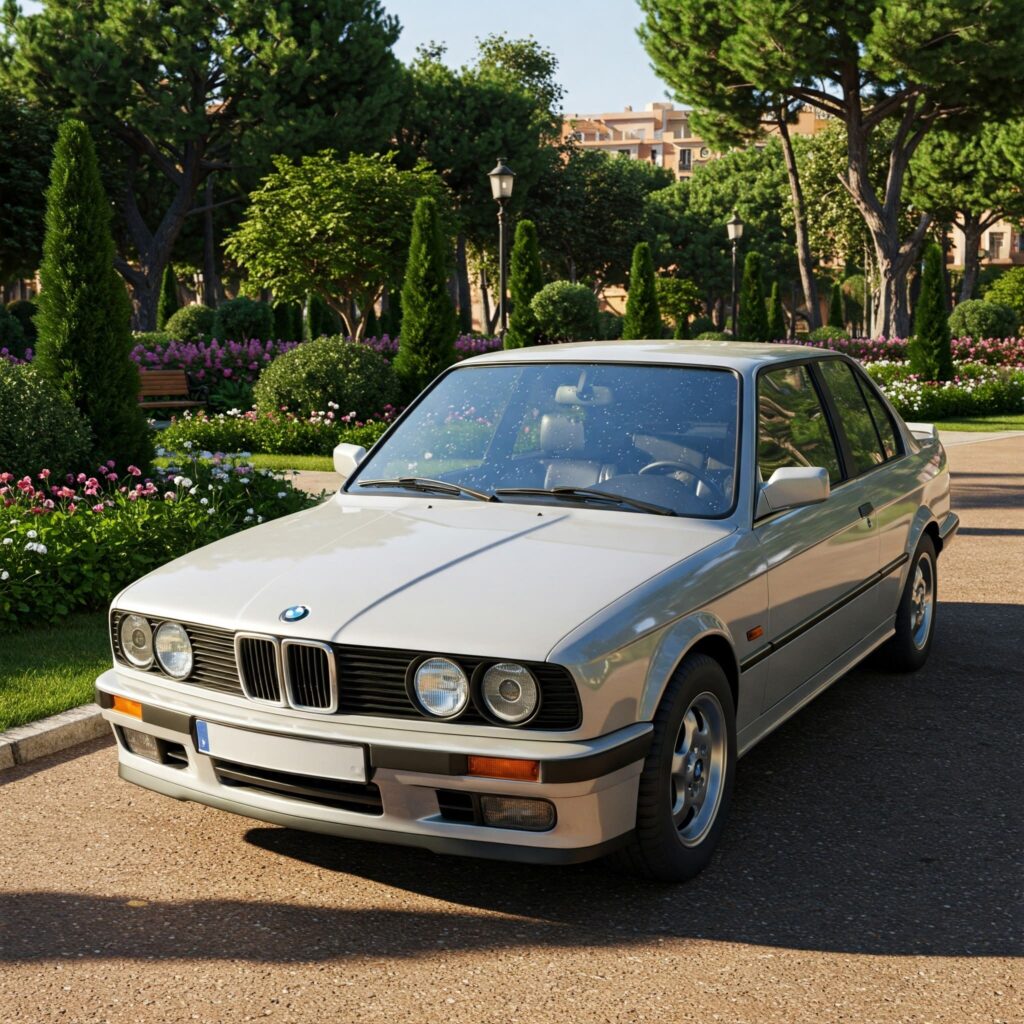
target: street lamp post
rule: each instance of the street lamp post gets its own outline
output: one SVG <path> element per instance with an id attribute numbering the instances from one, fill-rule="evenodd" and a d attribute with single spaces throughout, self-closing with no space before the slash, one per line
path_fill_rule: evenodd
<path id="1" fill-rule="evenodd" d="M 506 229 L 505 206 L 512 193 L 515 173 L 505 165 L 505 157 L 499 157 L 495 168 L 489 172 L 492 194 L 498 205 L 499 245 L 499 332 L 503 340 L 507 329 L 507 307 L 506 303 L 507 283 L 506 248 L 505 234 Z"/>
<path id="2" fill-rule="evenodd" d="M 732 272 L 731 317 L 733 337 L 735 339 L 737 335 L 738 293 L 738 274 L 737 249 L 738 241 L 742 236 L 744 224 L 735 210 L 732 217 L 726 225 L 728 236 L 731 243 Z"/>

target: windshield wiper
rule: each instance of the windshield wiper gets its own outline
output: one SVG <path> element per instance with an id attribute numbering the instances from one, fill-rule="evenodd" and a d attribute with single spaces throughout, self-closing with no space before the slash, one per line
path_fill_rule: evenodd
<path id="1" fill-rule="evenodd" d="M 584 487 L 560 486 L 553 488 L 500 488 L 495 491 L 495 495 L 550 496 L 582 500 L 598 500 L 622 505 L 655 514 L 674 516 L 678 514 L 671 508 L 642 500 L 596 489 Z"/>
<path id="2" fill-rule="evenodd" d="M 487 493 L 462 485 L 451 482 L 422 477 L 402 477 L 393 479 L 384 479 L 360 480 L 356 481 L 357 487 L 390 487 L 436 493 L 456 495 L 466 495 L 478 500 L 491 502 L 500 500 L 496 495 Z"/>

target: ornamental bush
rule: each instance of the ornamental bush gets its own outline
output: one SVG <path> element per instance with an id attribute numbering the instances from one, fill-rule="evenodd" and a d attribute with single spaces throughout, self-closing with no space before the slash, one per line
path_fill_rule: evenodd
<path id="1" fill-rule="evenodd" d="M 598 303 L 593 291 L 585 285 L 572 283 L 568 281 L 555 281 L 544 286 L 530 302 L 541 336 L 548 342 L 563 342 L 598 338 Z"/>
<path id="2" fill-rule="evenodd" d="M 661 338 L 662 323 L 653 263 L 649 242 L 639 242 L 634 247 L 630 272 L 626 311 L 623 323 L 622 338 L 628 340 Z"/>
<path id="3" fill-rule="evenodd" d="M 931 243 L 926 248 L 920 293 L 914 311 L 913 334 L 908 347 L 911 368 L 928 380 L 949 380 L 954 372 L 950 329 L 946 312 L 943 275 L 943 254 L 938 245 Z"/>
<path id="4" fill-rule="evenodd" d="M 216 310 L 212 330 L 213 336 L 222 341 L 247 341 L 251 339 L 263 339 L 272 337 L 274 332 L 274 321 L 273 310 L 268 304 L 245 297 L 239 297 L 222 303 Z"/>
<path id="5" fill-rule="evenodd" d="M 1017 316 L 1011 307 L 994 301 L 973 299 L 961 302 L 953 310 L 948 319 L 950 331 L 954 337 L 968 337 L 974 340 L 1010 337 L 1016 334 Z"/>
<path id="6" fill-rule="evenodd" d="M 19 359 L 23 357 L 26 350 L 29 346 L 20 322 L 4 308 L 0 305 L 0 348 L 7 350 L 9 354 Z"/>
<path id="7" fill-rule="evenodd" d="M 709 331 L 703 331 L 698 334 L 694 340 L 729 341 L 733 340 L 733 336 L 727 333 L 718 331 L 711 330 Z"/>
<path id="8" fill-rule="evenodd" d="M 839 326 L 825 325 L 810 331 L 807 335 L 807 341 L 812 342 L 826 342 L 841 339 L 849 339 L 851 334 L 844 328 Z"/>
<path id="9" fill-rule="evenodd" d="M 946 381 L 927 381 L 912 373 L 906 365 L 869 364 L 866 368 L 902 416 L 909 418 L 928 421 L 954 417 L 1024 413 L 1024 369 L 967 363 L 957 366 L 953 378 Z"/>
<path id="10" fill-rule="evenodd" d="M 603 310 L 598 313 L 598 335 L 601 340 L 616 340 L 621 339 L 623 327 L 623 317 L 610 311 Z"/>
<path id="11" fill-rule="evenodd" d="M 1007 333 L 1015 333 L 1024 323 L 1024 266 L 1016 266 L 1006 270 L 987 290 L 984 295 L 986 301 L 993 303 L 999 303 L 1012 309 L 1016 319 L 1013 330 Z"/>
<path id="12" fill-rule="evenodd" d="M 771 341 L 764 289 L 762 267 L 763 262 L 760 253 L 748 252 L 745 258 L 739 302 L 738 325 L 736 340 L 758 342 Z"/>
<path id="13" fill-rule="evenodd" d="M 206 340 L 212 335 L 216 313 L 212 308 L 202 305 L 194 304 L 180 308 L 169 317 L 164 325 L 164 331 L 175 339 L 187 341 L 197 341 Z"/>
<path id="14" fill-rule="evenodd" d="M 544 281 L 541 265 L 535 225 L 532 221 L 524 219 L 517 222 L 510 262 L 510 293 L 511 313 L 503 347 L 509 349 L 538 344 L 539 334 L 530 303 L 536 293 L 543 287 Z"/>
<path id="15" fill-rule="evenodd" d="M 178 297 L 177 282 L 172 265 L 169 263 L 165 266 L 161 281 L 161 287 L 157 305 L 156 326 L 158 330 L 163 330 L 167 321 L 180 307 Z"/>
<path id="16" fill-rule="evenodd" d="M 28 299 L 20 299 L 9 302 L 6 307 L 7 312 L 18 321 L 21 326 L 27 345 L 33 346 L 37 340 L 38 334 L 34 322 L 34 318 L 38 308 L 36 302 Z"/>
<path id="17" fill-rule="evenodd" d="M 87 422 L 70 400 L 33 365 L 13 365 L 0 359 L 0 460 L 3 470 L 21 476 L 35 473 L 46 467 L 58 474 L 78 465 L 89 454 L 92 438 Z"/>
<path id="18" fill-rule="evenodd" d="M 300 345 L 273 361 L 262 373 L 254 389 L 256 408 L 263 413 L 286 409 L 304 417 L 333 407 L 354 411 L 362 420 L 378 412 L 387 404 L 397 402 L 399 388 L 397 379 L 387 360 L 369 346 L 349 341 L 340 336 L 326 336 Z"/>

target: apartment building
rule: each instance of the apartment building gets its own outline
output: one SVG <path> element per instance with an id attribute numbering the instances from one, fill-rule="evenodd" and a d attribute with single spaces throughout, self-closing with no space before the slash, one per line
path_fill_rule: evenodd
<path id="1" fill-rule="evenodd" d="M 982 255 L 981 265 L 1006 268 L 1017 265 L 1024 265 L 1024 228 L 1021 224 L 1000 220 L 992 225 L 983 232 L 979 251 Z M 947 255 L 947 262 L 952 268 L 962 269 L 964 265 L 964 253 L 965 239 L 963 233 L 955 226 L 950 234 L 952 246 Z"/>

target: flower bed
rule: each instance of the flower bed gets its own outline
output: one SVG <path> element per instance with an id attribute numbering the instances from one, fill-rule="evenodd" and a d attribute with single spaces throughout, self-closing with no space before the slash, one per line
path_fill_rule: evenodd
<path id="1" fill-rule="evenodd" d="M 235 409 L 212 415 L 202 412 L 185 414 L 171 423 L 159 436 L 167 447 L 228 451 L 243 451 L 291 455 L 330 455 L 337 443 L 346 442 L 369 447 L 382 435 L 398 412 L 390 404 L 378 415 L 367 421 L 359 421 L 353 413 L 337 414 L 337 406 L 304 419 L 286 410 L 275 413 L 259 414 L 255 409 L 245 412 Z"/>
<path id="2" fill-rule="evenodd" d="M 77 609 L 103 608 L 122 587 L 169 560 L 246 527 L 311 506 L 315 500 L 268 471 L 258 471 L 241 459 L 205 452 L 201 455 L 188 455 L 147 479 L 136 466 L 119 475 L 111 461 L 91 474 L 80 473 L 55 482 L 46 468 L 34 479 L 0 472 L 0 630 L 22 622 L 51 622 Z"/>
<path id="3" fill-rule="evenodd" d="M 908 359 L 908 339 L 892 338 L 834 338 L 824 341 L 809 341 L 803 340 L 774 342 L 782 344 L 796 344 L 842 352 L 865 364 L 881 361 L 903 361 Z M 974 362 L 994 366 L 1024 366 L 1024 338 L 992 338 L 976 340 L 969 337 L 952 339 L 952 352 L 954 361 L 958 363 Z"/>
<path id="4" fill-rule="evenodd" d="M 955 417 L 1024 413 L 1024 368 L 993 366 L 978 362 L 958 363 L 953 380 L 941 382 L 924 380 L 912 373 L 906 363 L 883 360 L 866 364 L 866 369 L 904 418 L 929 421 Z"/>
<path id="5" fill-rule="evenodd" d="M 15 365 L 27 363 L 33 359 L 34 353 L 32 348 L 26 348 L 24 358 L 20 358 L 13 352 L 5 347 L 0 347 L 0 361 L 5 361 Z"/>

